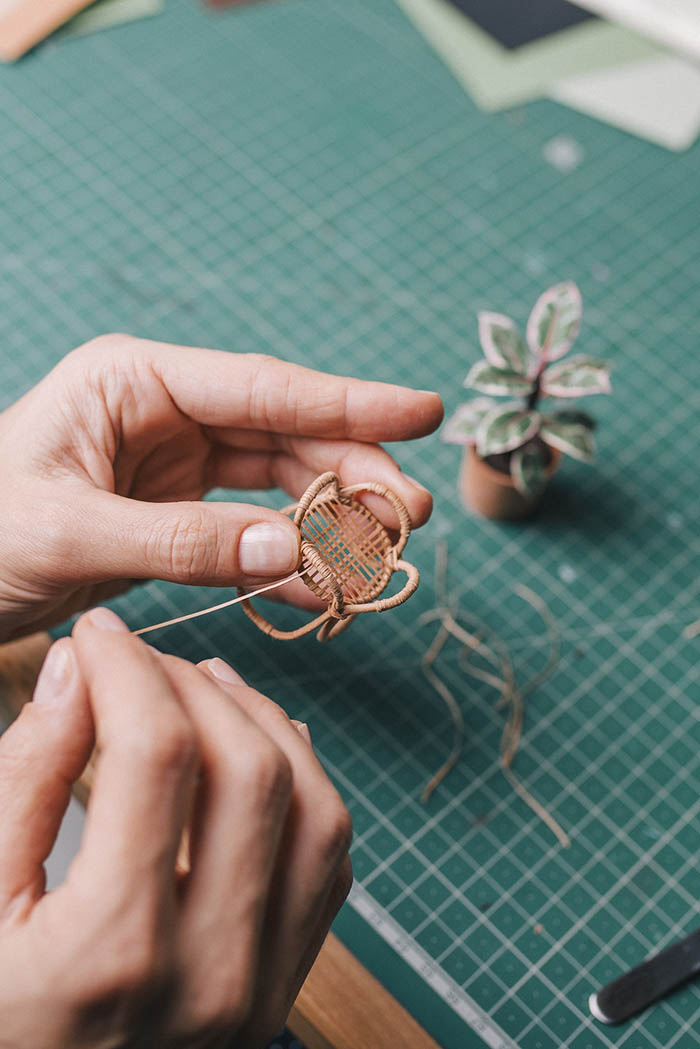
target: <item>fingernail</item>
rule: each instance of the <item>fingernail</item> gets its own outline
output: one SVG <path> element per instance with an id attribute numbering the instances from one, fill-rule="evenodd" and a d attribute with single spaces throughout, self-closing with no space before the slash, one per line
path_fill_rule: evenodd
<path id="1" fill-rule="evenodd" d="M 216 656 L 207 662 L 207 668 L 214 677 L 224 682 L 234 684 L 241 684 L 245 685 L 244 679 L 227 663 Z"/>
<path id="2" fill-rule="evenodd" d="M 430 494 L 428 489 L 422 484 L 417 480 L 408 474 L 404 474 L 405 479 L 409 481 L 413 486 L 422 491 Z"/>
<path id="3" fill-rule="evenodd" d="M 299 563 L 299 534 L 290 527 L 268 523 L 258 523 L 245 529 L 240 539 L 238 552 L 239 566 L 243 573 L 252 576 L 275 576 L 294 571 Z"/>
<path id="4" fill-rule="evenodd" d="M 417 392 L 427 394 L 433 396 L 440 396 L 440 395 L 437 391 L 431 390 L 420 390 Z"/>
<path id="5" fill-rule="evenodd" d="M 67 687 L 73 675 L 74 667 L 74 659 L 70 642 L 66 640 L 57 642 L 48 652 L 35 687 L 33 703 L 43 705 L 60 704 L 67 693 Z"/>
<path id="6" fill-rule="evenodd" d="M 91 625 L 100 630 L 129 633 L 129 629 L 123 621 L 111 610 L 105 607 L 98 607 L 88 613 L 87 617 Z"/>
<path id="7" fill-rule="evenodd" d="M 292 722 L 300 735 L 310 745 L 312 745 L 311 735 L 307 724 L 294 719 Z"/>

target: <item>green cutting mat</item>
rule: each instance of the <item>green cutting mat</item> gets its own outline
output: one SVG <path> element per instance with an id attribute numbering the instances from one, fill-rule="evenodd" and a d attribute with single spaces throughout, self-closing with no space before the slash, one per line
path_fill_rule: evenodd
<path id="1" fill-rule="evenodd" d="M 380 619 L 365 618 L 328 648 L 309 640 L 285 646 L 266 639 L 236 609 L 159 635 L 163 645 L 194 659 L 220 653 L 303 720 L 354 815 L 356 889 L 340 923 L 343 934 L 449 1049 L 480 1045 L 476 1029 L 491 1047 L 685 1049 L 700 1038 L 700 987 L 692 986 L 621 1029 L 602 1029 L 587 1015 L 587 995 L 629 965 L 700 924 L 700 640 L 683 641 L 682 628 L 700 615 L 699 389 L 700 385 L 700 148 L 676 157 L 546 102 L 495 118 L 481 115 L 390 0 L 287 0 L 214 16 L 190 0 L 171 0 L 164 16 L 80 41 L 47 46 L 0 74 L 0 406 L 6 406 L 73 346 L 104 330 L 126 330 L 161 339 L 274 353 L 320 367 L 440 389 L 451 409 L 462 399 L 461 380 L 477 354 L 474 312 L 483 306 L 524 319 L 539 290 L 558 279 L 577 279 L 587 305 L 580 350 L 613 359 L 615 396 L 597 401 L 600 455 L 594 468 L 565 462 L 538 521 L 511 528 L 468 518 L 456 497 L 459 451 L 431 438 L 397 451 L 402 465 L 436 491 L 435 518 L 409 545 L 425 581 L 412 602 Z M 548 602 L 562 630 L 563 654 L 555 674 L 531 697 L 516 771 L 572 835 L 565 851 L 510 790 L 496 763 L 502 720 L 491 690 L 463 677 L 455 650 L 447 648 L 438 669 L 459 696 L 469 730 L 463 760 L 425 808 L 417 796 L 451 745 L 444 709 L 418 668 L 433 629 L 415 623 L 434 604 L 432 561 L 438 537 L 450 543 L 450 587 L 510 643 L 523 678 L 545 659 L 542 624 L 512 590 L 522 580 Z M 202 606 L 211 595 L 153 583 L 118 605 L 134 627 Z M 579 168 L 565 176 L 543 160 L 543 147 L 560 134 L 573 138 L 584 155 Z"/>

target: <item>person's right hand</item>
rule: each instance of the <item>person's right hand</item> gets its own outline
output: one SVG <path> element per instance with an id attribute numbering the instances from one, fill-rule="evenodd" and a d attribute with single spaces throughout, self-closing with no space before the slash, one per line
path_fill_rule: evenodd
<path id="1" fill-rule="evenodd" d="M 197 667 L 172 657 L 162 657 L 133 636 L 113 613 L 99 608 L 78 621 L 72 638 L 56 642 L 47 658 L 33 700 L 0 740 L 0 1037 L 3 1049 L 101 1049 L 105 1046 L 212 1049 L 233 1043 L 239 1049 L 260 1049 L 280 1029 L 351 882 L 349 815 L 304 735 L 279 707 L 244 685 L 232 669 L 218 659 Z M 69 797 L 70 785 L 81 772 L 95 740 L 100 752 L 81 849 L 61 887 L 45 893 L 43 862 L 50 852 Z M 189 873 L 176 872 L 178 845 L 191 818 Z"/>

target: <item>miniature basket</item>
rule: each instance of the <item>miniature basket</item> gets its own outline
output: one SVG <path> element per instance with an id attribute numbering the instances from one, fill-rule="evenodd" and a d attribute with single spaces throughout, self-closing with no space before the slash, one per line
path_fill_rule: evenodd
<path id="1" fill-rule="evenodd" d="M 244 612 L 264 633 L 281 640 L 294 640 L 318 628 L 318 640 L 327 641 L 341 633 L 359 613 L 384 611 L 399 606 L 414 593 L 419 583 L 418 569 L 399 558 L 411 532 L 410 518 L 405 506 L 397 496 L 382 484 L 370 482 L 340 488 L 339 478 L 332 471 L 322 475 L 311 484 L 297 504 L 283 509 L 284 513 L 294 514 L 294 522 L 301 532 L 301 557 L 299 569 L 306 586 L 329 606 L 322 614 L 300 628 L 290 631 L 279 630 L 259 613 L 249 601 L 242 605 Z M 372 493 L 388 500 L 399 519 L 399 535 L 395 544 L 383 525 L 367 507 L 354 496 L 362 492 Z M 395 596 L 380 598 L 396 570 L 404 571 L 408 580 Z"/>

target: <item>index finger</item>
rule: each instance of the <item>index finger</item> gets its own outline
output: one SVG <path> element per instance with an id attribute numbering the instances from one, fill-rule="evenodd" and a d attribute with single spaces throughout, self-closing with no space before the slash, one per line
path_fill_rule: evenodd
<path id="1" fill-rule="evenodd" d="M 198 752 L 193 727 L 160 663 L 145 644 L 132 636 L 119 618 L 106 608 L 99 608 L 79 619 L 73 633 L 75 651 L 87 685 L 94 721 L 99 755 L 81 848 L 68 880 L 82 895 L 100 884 L 112 887 L 105 904 L 111 906 L 115 896 L 131 902 L 137 898 L 151 913 L 159 913 L 172 902 L 175 886 L 175 861 L 196 781 Z"/>
<path id="2" fill-rule="evenodd" d="M 264 430 L 283 434 L 354 440 L 365 442 L 403 441 L 427 435 L 438 427 L 443 417 L 443 405 L 438 393 L 410 389 L 401 386 L 327 374 L 259 354 L 234 354 L 223 351 L 172 346 L 134 339 L 143 347 L 151 363 L 179 410 L 202 425 L 214 427 L 237 427 Z"/>

